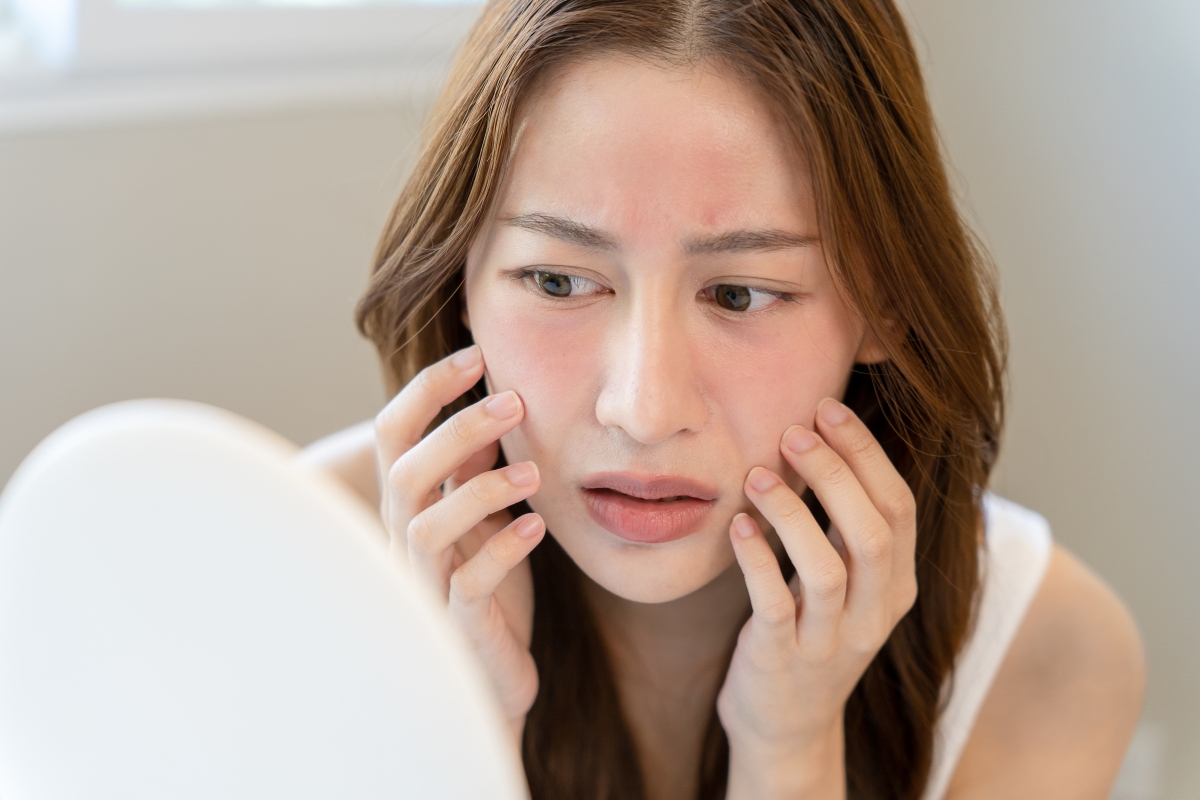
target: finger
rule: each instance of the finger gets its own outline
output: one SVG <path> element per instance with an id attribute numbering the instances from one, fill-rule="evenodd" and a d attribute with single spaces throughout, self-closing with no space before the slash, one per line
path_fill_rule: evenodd
<path id="1" fill-rule="evenodd" d="M 515 392 L 508 391 L 485 399 L 457 413 L 401 456 L 388 473 L 388 489 L 390 493 L 388 520 L 393 535 L 404 531 L 411 520 L 441 494 L 440 486 L 474 454 L 494 442 L 517 425 L 523 417 L 523 407 Z"/>
<path id="2" fill-rule="evenodd" d="M 386 476 L 397 459 L 420 440 L 428 426 L 442 409 L 473 386 L 483 374 L 483 361 L 479 347 L 473 345 L 421 370 L 388 404 L 375 418 L 377 466 L 379 476 Z"/>
<path id="3" fill-rule="evenodd" d="M 499 442 L 493 442 L 472 455 L 447 479 L 443 486 L 443 492 L 447 495 L 476 476 L 493 469 L 499 457 Z"/>
<path id="4" fill-rule="evenodd" d="M 845 543 L 839 531 L 837 530 L 836 525 L 830 524 L 826 532 L 826 536 L 831 545 L 843 560 L 844 562 L 848 562 L 849 558 Z"/>
<path id="5" fill-rule="evenodd" d="M 817 496 L 844 541 L 847 555 L 848 581 L 846 604 L 848 616 L 857 621 L 874 621 L 880 609 L 890 609 L 893 541 L 890 527 L 875 507 L 855 475 L 842 458 L 815 433 L 799 426 L 793 426 L 785 434 L 781 450 L 790 464 Z"/>
<path id="6" fill-rule="evenodd" d="M 805 504 L 774 472 L 757 466 L 749 472 L 745 484 L 745 493 L 776 531 L 795 567 L 800 581 L 800 612 L 799 625 L 819 635 L 827 635 L 836 630 L 843 612 L 847 580 L 846 565 L 827 539 Z"/>
<path id="7" fill-rule="evenodd" d="M 797 611 L 796 598 L 784 580 L 775 553 L 756 523 L 747 514 L 741 513 L 734 517 L 730 530 L 735 557 L 744 575 L 753 610 L 752 630 L 770 641 L 791 642 L 796 639 Z"/>
<path id="8" fill-rule="evenodd" d="M 854 473 L 873 504 L 889 525 L 893 534 L 893 581 L 899 584 L 915 579 L 916 506 L 912 491 L 868 428 L 848 407 L 830 397 L 818 406 L 817 425 L 823 439 L 839 454 Z"/>
<path id="9" fill-rule="evenodd" d="M 446 497 L 414 517 L 406 528 L 409 562 L 415 571 L 422 574 L 442 590 L 447 590 L 453 558 L 453 546 L 463 535 L 492 514 L 534 494 L 540 484 L 538 470 L 532 462 L 522 462 L 477 476 Z"/>
<path id="10" fill-rule="evenodd" d="M 539 514 L 525 514 L 486 541 L 477 553 L 454 572 L 449 583 L 449 607 L 452 614 L 469 629 L 482 623 L 488 615 L 492 596 L 505 578 L 532 550 L 543 537 L 545 526 Z"/>

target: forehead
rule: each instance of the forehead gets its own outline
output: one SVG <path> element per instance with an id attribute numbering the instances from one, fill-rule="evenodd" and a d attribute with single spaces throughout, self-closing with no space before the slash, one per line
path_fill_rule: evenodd
<path id="1" fill-rule="evenodd" d="M 813 201 L 805 162 L 780 123 L 778 114 L 751 85 L 712 64 L 675 68 L 626 56 L 605 56 L 574 63 L 555 74 L 519 109 L 510 167 L 497 209 L 501 215 L 537 212 L 562 213 L 628 236 L 668 227 L 709 230 L 738 225 L 810 226 Z"/>

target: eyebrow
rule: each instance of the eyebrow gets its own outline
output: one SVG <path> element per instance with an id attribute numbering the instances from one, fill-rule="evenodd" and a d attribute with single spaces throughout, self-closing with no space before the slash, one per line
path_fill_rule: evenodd
<path id="1" fill-rule="evenodd" d="M 685 249 L 689 254 L 735 253 L 777 250 L 812 246 L 816 237 L 800 235 L 780 230 L 764 229 L 762 230 L 739 230 L 689 242 Z"/>
<path id="2" fill-rule="evenodd" d="M 572 244 L 592 250 L 611 251 L 618 249 L 618 245 L 614 239 L 585 224 L 562 217 L 540 213 L 531 213 L 514 216 L 504 220 L 505 224 L 538 233 Z"/>
<path id="3" fill-rule="evenodd" d="M 767 251 L 812 246 L 817 238 L 775 229 L 756 229 L 752 230 L 739 230 L 687 242 L 684 250 L 692 255 Z M 504 220 L 505 224 L 545 235 L 583 248 L 602 251 L 614 251 L 620 248 L 614 238 L 586 224 L 563 217 L 541 213 L 531 213 L 513 216 Z"/>

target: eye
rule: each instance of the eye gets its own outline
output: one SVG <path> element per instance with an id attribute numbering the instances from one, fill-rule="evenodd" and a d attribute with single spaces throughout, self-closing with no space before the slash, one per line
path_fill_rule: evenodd
<path id="1" fill-rule="evenodd" d="M 571 275 L 541 271 L 532 271 L 527 274 L 527 279 L 531 278 L 541 292 L 551 297 L 562 298 L 596 293 L 602 290 L 600 285 L 589 279 Z"/>
<path id="2" fill-rule="evenodd" d="M 536 274 L 536 279 L 539 286 L 545 293 L 553 296 L 564 297 L 570 295 L 572 286 L 568 276 L 551 273 L 542 272 Z"/>
<path id="3" fill-rule="evenodd" d="M 707 290 L 712 293 L 712 299 L 721 307 L 728 310 L 738 312 L 757 311 L 767 308 L 779 300 L 783 299 L 779 294 L 749 287 L 726 284 L 719 284 Z"/>

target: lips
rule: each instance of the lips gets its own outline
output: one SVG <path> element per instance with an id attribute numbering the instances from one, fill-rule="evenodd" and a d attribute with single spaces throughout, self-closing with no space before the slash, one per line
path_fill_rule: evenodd
<path id="1" fill-rule="evenodd" d="M 676 476 L 642 476 L 629 473 L 600 473 L 585 479 L 582 485 L 589 513 L 595 521 L 611 533 L 627 540 L 642 543 L 662 543 L 682 538 L 701 529 L 715 504 L 718 494 L 715 488 L 687 478 Z"/>

